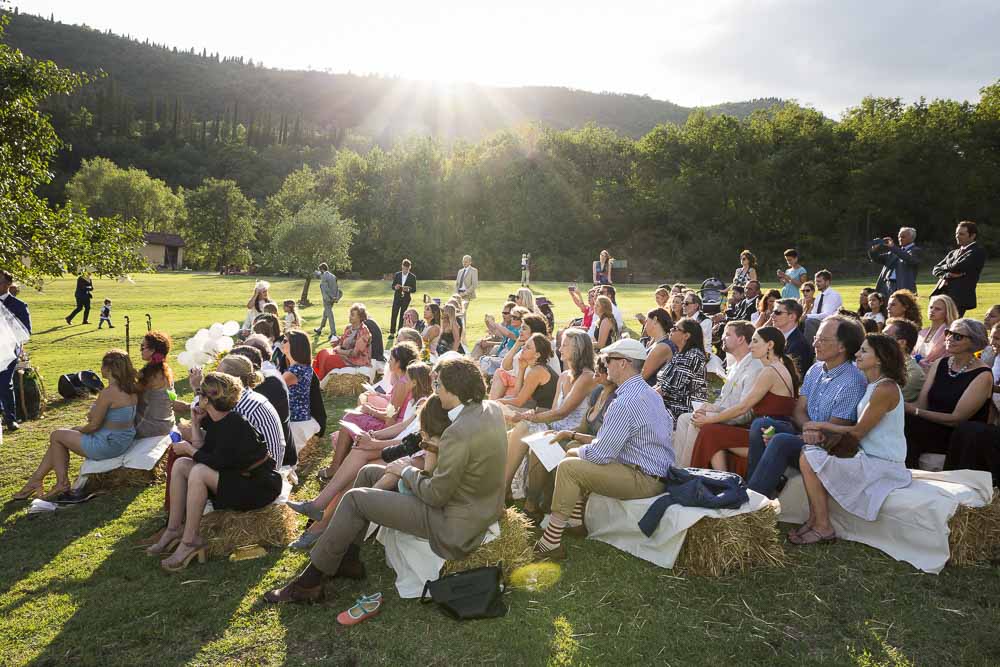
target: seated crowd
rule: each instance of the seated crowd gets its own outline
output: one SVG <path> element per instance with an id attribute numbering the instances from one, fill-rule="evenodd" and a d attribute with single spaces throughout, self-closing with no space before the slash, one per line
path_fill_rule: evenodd
<path id="1" fill-rule="evenodd" d="M 318 476 L 327 484 L 317 495 L 288 505 L 312 521 L 292 546 L 310 549 L 310 565 L 292 581 L 264 596 L 274 603 L 319 599 L 326 577 L 364 577 L 357 547 L 371 522 L 428 539 L 436 555 L 458 559 L 473 551 L 513 497 L 523 492 L 525 512 L 547 526 L 534 546 L 538 558 L 564 558 L 563 535 L 582 533 L 586 499 L 592 493 L 625 500 L 662 495 L 671 465 L 738 472 L 752 491 L 774 498 L 782 491 L 789 468 L 801 471 L 809 503 L 809 519 L 787 535 L 797 545 L 834 539 L 828 506 L 831 497 L 849 513 L 873 522 L 889 493 L 906 485 L 925 454 L 943 455 L 945 469 L 978 468 L 1000 476 L 1000 428 L 989 423 L 1000 392 L 1000 306 L 993 306 L 984 323 L 960 316 L 952 297 L 937 294 L 927 301 L 927 328 L 912 290 L 859 294 L 857 312 L 847 310 L 829 271 L 820 270 L 811 282 L 794 249 L 786 251 L 779 289 L 762 291 L 754 255 L 744 251 L 724 308 L 681 284 L 658 286 L 634 333 L 624 325 L 613 284 L 595 285 L 584 299 L 574 285 L 568 293 L 582 315 L 557 332 L 530 288 L 522 287 L 493 315 L 484 316 L 487 334 L 470 346 L 466 339 L 466 301 L 457 296 L 403 312 L 403 326 L 384 355 L 381 331 L 360 302 L 350 306 L 348 327 L 315 355 L 293 304 L 283 324 L 259 299 L 251 299 L 245 339 L 211 373 L 191 372 L 194 403 L 173 402 L 169 336 L 152 331 L 143 338 L 139 373 L 121 350 L 105 354 L 100 371 L 109 383 L 93 405 L 86 426 L 52 432 L 50 447 L 18 498 L 42 493 L 45 475 L 55 472 L 57 495 L 69 491 L 68 452 L 95 459 L 119 457 L 136 437 L 167 434 L 177 416 L 191 414 L 169 452 L 168 525 L 149 540 L 149 554 L 169 554 L 162 567 L 174 571 L 205 555 L 198 525 L 207 500 L 217 509 L 250 510 L 270 504 L 281 492 L 281 472 L 294 471 L 298 453 L 309 439 L 327 428 L 319 381 L 339 369 L 385 363 L 382 380 L 362 394 L 331 437 L 334 455 Z M 549 472 L 531 452 L 525 439 L 544 431 L 563 447 L 566 456 Z M 710 400 L 711 373 L 725 380 L 715 400 Z"/>

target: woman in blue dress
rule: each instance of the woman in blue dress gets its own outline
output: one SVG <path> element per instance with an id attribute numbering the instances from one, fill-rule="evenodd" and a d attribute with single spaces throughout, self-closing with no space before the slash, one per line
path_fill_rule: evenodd
<path id="1" fill-rule="evenodd" d="M 137 374 L 127 353 L 121 350 L 111 350 L 103 356 L 100 374 L 107 380 L 108 386 L 102 390 L 89 412 L 87 425 L 57 429 L 50 434 L 50 445 L 38 467 L 21 490 L 12 499 L 23 500 L 44 494 L 43 481 L 50 471 L 54 471 L 57 479 L 56 484 L 46 496 L 53 498 L 71 489 L 68 474 L 70 451 L 94 461 L 122 456 L 131 445 L 135 436 L 134 420 L 139 391 Z"/>

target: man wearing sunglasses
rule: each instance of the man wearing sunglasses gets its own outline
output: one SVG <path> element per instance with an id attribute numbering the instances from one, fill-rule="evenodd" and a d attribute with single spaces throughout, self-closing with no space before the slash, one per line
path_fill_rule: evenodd
<path id="1" fill-rule="evenodd" d="M 814 362 L 814 352 L 799 327 L 799 323 L 803 313 L 802 307 L 797 299 L 787 298 L 776 301 L 772 313 L 772 324 L 784 334 L 786 340 L 785 347 L 786 354 L 794 360 L 801 378 Z"/>
<path id="2" fill-rule="evenodd" d="M 603 349 L 610 380 L 618 386 L 615 400 L 608 406 L 602 427 L 594 437 L 573 432 L 573 440 L 583 445 L 571 447 L 556 468 L 555 485 L 549 526 L 534 547 L 536 559 L 561 560 L 567 556 L 561 540 L 566 528 L 581 530 L 586 494 L 597 493 L 610 498 L 627 499 L 647 498 L 662 494 L 666 488 L 663 481 L 675 459 L 672 441 L 674 424 L 661 396 L 643 380 L 641 372 L 647 352 L 642 344 L 632 339 L 622 339 Z"/>

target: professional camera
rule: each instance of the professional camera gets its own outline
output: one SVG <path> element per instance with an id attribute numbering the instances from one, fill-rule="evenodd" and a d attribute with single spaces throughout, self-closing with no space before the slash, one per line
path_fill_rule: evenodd
<path id="1" fill-rule="evenodd" d="M 879 250 L 884 249 L 889 246 L 885 238 L 875 238 L 870 241 L 869 246 L 872 250 L 878 249 Z"/>
<path id="2" fill-rule="evenodd" d="M 384 448 L 381 452 L 381 458 L 386 464 L 405 456 L 411 456 L 422 450 L 422 437 L 419 432 L 410 434 L 404 437 L 401 444 Z"/>

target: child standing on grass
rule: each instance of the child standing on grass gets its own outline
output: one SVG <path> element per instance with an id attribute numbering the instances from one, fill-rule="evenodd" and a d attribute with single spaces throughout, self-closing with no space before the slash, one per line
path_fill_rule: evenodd
<path id="1" fill-rule="evenodd" d="M 284 316 L 284 326 L 286 331 L 294 328 L 297 329 L 302 327 L 300 314 L 296 306 L 296 302 L 292 299 L 287 299 L 283 302 Z"/>
<path id="2" fill-rule="evenodd" d="M 115 328 L 111 322 L 110 314 L 112 303 L 111 299 L 105 299 L 100 313 L 98 329 L 101 329 L 106 321 L 109 328 Z"/>

